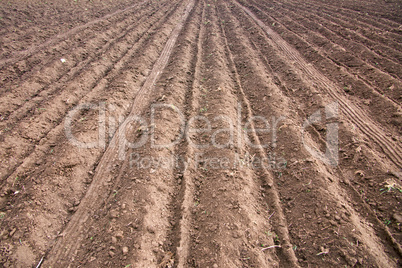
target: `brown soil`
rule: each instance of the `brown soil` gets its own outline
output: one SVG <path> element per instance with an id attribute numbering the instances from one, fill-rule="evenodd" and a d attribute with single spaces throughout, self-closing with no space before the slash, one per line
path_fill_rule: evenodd
<path id="1" fill-rule="evenodd" d="M 159 0 L 131 1 L 67 0 L 30 1 L 11 0 L 0 2 L 0 160 L 0 263 L 3 267 L 400 267 L 402 263 L 402 108 L 402 11 L 400 1 L 246 0 Z"/>

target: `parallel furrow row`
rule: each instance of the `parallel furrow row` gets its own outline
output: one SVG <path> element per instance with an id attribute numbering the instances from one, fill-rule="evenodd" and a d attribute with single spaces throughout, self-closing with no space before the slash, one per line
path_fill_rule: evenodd
<path id="1" fill-rule="evenodd" d="M 87 23 L 83 25 L 80 25 L 64 33 L 59 34 L 55 36 L 43 43 L 39 45 L 33 46 L 23 51 L 14 52 L 14 54 L 6 59 L 0 59 L 0 67 L 8 64 L 12 64 L 28 57 L 35 53 L 37 53 L 56 43 L 66 39 L 71 36 L 79 32 L 99 23 L 107 20 L 113 17 L 131 10 L 136 8 L 146 2 L 145 2 L 137 3 L 122 10 L 119 10 L 112 13 L 106 15 L 101 18 L 98 18 Z"/>
<path id="2" fill-rule="evenodd" d="M 350 37 L 355 39 L 364 41 L 364 43 L 370 44 L 370 47 L 374 50 L 381 51 L 382 48 L 385 51 L 389 51 L 390 55 L 397 55 L 396 60 L 401 61 L 400 45 L 397 41 L 393 41 L 393 39 L 400 40 L 401 37 L 398 35 L 393 35 L 389 38 L 384 37 L 383 34 L 379 34 L 376 32 L 382 33 L 385 26 L 382 28 L 372 28 L 373 26 L 354 19 L 355 15 L 343 16 L 337 18 L 341 15 L 336 11 L 321 12 L 312 12 L 311 7 L 306 5 L 302 3 L 293 3 L 286 7 L 294 10 L 295 11 L 299 10 L 313 14 L 330 22 L 343 28 L 339 28 L 339 31 L 343 30 L 350 34 Z M 352 23 L 348 21 L 352 19 Z M 383 56 L 387 56 L 386 54 Z"/>
<path id="3" fill-rule="evenodd" d="M 249 16 L 253 18 L 256 22 L 285 54 L 291 60 L 295 62 L 303 73 L 317 84 L 336 100 L 339 101 L 340 107 L 350 121 L 354 123 L 359 129 L 378 144 L 384 152 L 398 167 L 402 167 L 402 149 L 400 145 L 396 143 L 385 135 L 381 129 L 377 127 L 375 123 L 369 118 L 365 114 L 361 109 L 349 103 L 341 92 L 337 85 L 333 84 L 333 83 L 305 61 L 302 56 L 275 32 L 261 21 L 258 17 L 247 8 L 241 5 L 236 2 Z"/>
<path id="4" fill-rule="evenodd" d="M 277 16 L 271 15 L 279 21 L 283 15 L 292 19 L 292 23 L 297 24 L 301 31 L 308 29 L 317 34 L 324 36 L 334 43 L 353 54 L 358 58 L 363 58 L 372 68 L 379 69 L 392 75 L 400 78 L 402 75 L 398 67 L 399 64 L 392 55 L 380 55 L 369 49 L 365 44 L 373 42 L 367 39 L 352 41 L 349 39 L 357 34 L 344 28 L 339 32 L 339 26 L 321 17 L 316 16 L 310 12 L 306 12 L 300 9 L 288 8 L 290 7 L 285 8 L 277 7 L 273 13 L 278 13 L 282 15 Z M 326 46 L 322 42 L 320 46 Z M 374 44 L 378 47 L 378 42 Z M 269 12 L 271 10 L 264 9 Z M 347 40 L 346 36 L 350 36 Z M 364 40 L 364 43 L 360 42 Z"/>
<path id="5" fill-rule="evenodd" d="M 297 162 L 302 162 L 303 156 L 300 151 L 300 153 L 296 153 L 297 155 L 296 159 L 298 159 L 297 161 L 293 160 L 288 161 L 288 167 L 282 171 L 280 177 L 276 179 L 281 186 L 278 186 L 281 198 L 287 200 L 291 200 L 291 202 L 285 202 L 284 205 L 288 221 L 293 223 L 297 220 L 299 227 L 304 225 L 303 222 L 305 215 L 317 214 L 312 217 L 319 217 L 318 208 L 314 208 L 316 201 L 323 206 L 333 201 L 338 201 L 345 204 L 345 200 L 341 199 L 345 196 L 343 192 L 330 197 L 326 197 L 324 193 L 329 189 L 336 190 L 331 188 L 333 186 L 327 182 L 326 177 L 331 176 L 318 167 L 306 167 L 306 163 L 300 166 L 304 168 L 300 168 L 297 172 Z M 285 147 L 280 147 L 287 153 L 283 154 L 289 157 L 291 154 L 294 159 L 294 153 L 299 150 L 292 149 L 292 146 L 296 146 L 294 142 L 292 144 L 288 141 L 294 141 L 299 139 L 297 136 L 297 131 L 291 131 L 291 129 L 288 129 L 291 124 L 289 120 L 285 125 L 289 125 L 286 128 L 285 133 L 281 135 L 281 139 L 287 140 Z M 273 103 L 280 102 L 285 102 L 283 104 L 279 104 L 279 106 L 283 106 L 282 111 L 286 115 L 289 108 L 294 106 L 290 103 L 293 101 L 297 104 L 299 101 L 299 94 L 290 96 L 292 101 L 287 100 L 288 98 L 282 95 L 280 98 L 276 98 L 277 93 L 270 87 L 270 101 Z M 302 248 L 296 251 L 299 259 L 301 257 L 299 254 L 304 254 L 301 252 L 305 251 L 303 244 L 299 244 L 305 239 L 300 239 L 300 234 L 294 232 L 292 227 L 291 231 L 292 239 L 293 239 L 292 244 Z M 323 190 L 318 190 L 316 191 L 322 194 L 313 194 L 312 204 L 309 204 L 310 201 L 308 197 L 310 195 L 301 193 L 301 190 L 307 187 L 306 186 L 320 189 L 322 186 Z M 385 255 L 384 249 L 382 249 L 383 252 L 379 255 L 375 255 L 375 254 L 370 257 L 372 262 L 375 257 L 377 262 L 380 266 L 380 264 L 389 263 L 389 261 Z M 353 224 L 346 226 L 342 225 L 342 227 L 338 228 L 338 234 L 340 230 L 347 233 L 350 232 L 353 228 L 357 228 L 361 229 L 362 225 L 356 224 L 356 221 L 352 220 Z M 252 107 L 256 108 L 259 112 L 272 109 L 269 106 L 263 109 L 260 108 L 258 109 L 258 102 L 256 98 L 259 100 L 262 98 L 259 98 L 253 94 L 249 93 L 251 99 L 255 100 Z M 364 214 L 358 216 L 368 220 L 368 221 L 373 222 L 377 225 L 384 230 L 386 229 L 381 222 L 373 221 L 372 215 L 368 216 Z M 248 80 L 253 78 L 246 79 L 244 75 L 251 72 L 252 74 L 257 73 L 255 70 L 251 71 L 252 70 L 247 71 L 247 69 L 242 65 L 242 61 L 238 59 L 241 62 L 237 63 L 243 68 L 243 74 L 240 80 Z M 304 109 L 297 108 L 297 113 L 299 113 L 302 119 L 308 117 L 304 113 Z M 315 262 L 314 257 L 310 256 L 303 256 L 303 258 L 307 258 L 308 264 L 314 264 Z M 305 180 L 303 184 L 298 181 L 304 177 L 309 178 L 314 178 L 309 182 Z M 249 82 L 245 82 L 250 87 L 259 88 L 262 87 Z M 328 241 L 323 240 L 319 242 L 315 241 L 314 243 L 317 243 L 321 245 L 327 245 Z M 327 226 L 320 231 L 321 237 L 326 237 L 324 230 L 328 228 Z M 268 67 L 271 64 L 279 64 L 276 62 L 272 63 L 268 60 L 264 60 Z M 387 248 L 389 248 L 389 242 L 385 240 L 382 241 Z M 282 94 L 288 95 L 292 93 L 284 89 Z M 232 40 L 230 47 L 231 46 L 236 47 L 237 42 Z M 293 117 L 294 112 L 292 111 L 285 117 Z M 242 34 L 236 33 L 231 33 L 231 36 L 239 36 Z M 236 25 L 233 28 L 238 29 L 245 28 L 243 24 L 243 28 Z M 313 228 L 310 223 L 303 228 Z M 294 201 L 300 196 L 304 196 L 296 202 Z M 246 54 L 246 55 L 243 57 L 247 59 L 251 57 Z M 283 82 L 277 83 L 283 88 Z M 314 230 L 305 231 L 308 233 L 313 233 Z M 265 57 L 262 52 L 259 56 L 264 58 Z M 294 193 L 299 191 L 300 193 L 295 196 Z M 296 219 L 301 216 L 301 213 L 303 219 Z M 358 254 L 366 255 L 367 254 L 363 252 Z M 308 168 L 308 171 L 300 171 L 305 169 Z M 244 49 L 236 49 L 240 51 L 244 51 Z M 359 208 L 353 212 L 353 214 L 357 212 Z M 231 19 L 226 20 L 232 22 L 234 21 Z M 282 74 L 280 75 L 286 77 L 286 74 Z M 309 241 L 309 245 L 311 245 L 312 241 Z M 281 176 L 286 177 L 282 180 Z M 303 174 L 300 179 L 300 173 Z M 355 210 L 350 207 L 351 211 Z M 302 97 L 300 101 L 304 101 Z M 325 145 L 325 141 L 321 140 Z M 378 232 L 383 233 L 383 230 Z M 300 120 L 299 117 L 296 122 Z M 305 210 L 307 206 L 309 209 Z M 329 243 L 332 244 L 333 240 Z M 297 107 L 299 105 L 293 105 Z M 302 125 L 302 122 L 298 123 Z M 264 93 L 261 94 L 263 97 Z M 361 239 L 364 240 L 363 236 Z M 321 224 L 323 224 L 321 219 Z M 274 79 L 281 80 L 276 78 Z M 333 180 L 331 177 L 331 181 Z M 339 243 L 339 241 L 335 243 Z"/>
<path id="6" fill-rule="evenodd" d="M 317 29 L 324 30 L 327 29 L 334 33 L 337 36 L 347 41 L 350 40 L 354 41 L 355 43 L 366 47 L 372 51 L 376 55 L 381 55 L 381 57 L 388 59 L 398 64 L 402 62 L 402 55 L 399 49 L 397 49 L 390 47 L 388 42 L 381 44 L 378 42 L 361 34 L 361 30 L 358 29 L 355 24 L 351 25 L 344 25 L 344 27 L 340 26 L 338 21 L 334 22 L 331 16 L 320 13 L 316 14 L 312 12 L 307 8 L 300 7 L 300 5 L 287 5 L 282 8 L 285 10 L 289 10 L 295 14 L 301 14 L 304 20 L 308 20 L 316 25 L 318 24 Z M 325 25 L 325 29 L 321 27 Z"/>
<path id="7" fill-rule="evenodd" d="M 52 43 L 32 54 L 28 55 L 15 63 L 3 66 L 0 70 L 3 79 L 0 83 L 1 95 L 7 94 L 21 97 L 27 100 L 30 92 L 36 91 L 49 84 L 57 82 L 66 75 L 71 68 L 76 68 L 83 64 L 82 62 L 93 59 L 95 53 L 88 53 L 88 51 L 102 51 L 105 44 L 114 42 L 114 39 L 136 22 L 136 19 L 140 19 L 142 14 L 154 6 L 148 2 L 144 1 L 135 6 L 141 11 L 136 9 L 129 12 L 124 12 L 119 16 L 114 16 L 108 19 L 90 25 L 90 27 L 74 31 L 71 35 L 67 35 L 56 43 Z M 94 34 L 102 28 L 102 34 Z M 65 58 L 66 62 L 62 63 L 60 58 Z M 23 91 L 15 91 L 22 87 Z M 38 77 L 38 73 L 43 75 Z"/>
<path id="8" fill-rule="evenodd" d="M 338 17 L 346 21 L 351 20 L 358 25 L 364 25 L 368 26 L 373 27 L 378 30 L 386 29 L 391 32 L 401 33 L 398 30 L 399 24 L 393 21 L 386 19 L 377 17 L 376 19 L 372 19 L 368 14 L 345 8 L 341 8 L 337 6 L 335 7 L 332 5 L 321 2 L 318 4 L 313 1 L 309 1 L 308 3 L 304 2 L 299 2 L 295 3 L 295 2 L 291 0 L 286 3 L 292 2 L 292 4 L 299 4 L 299 6 L 308 7 L 315 9 L 317 13 L 322 12 L 327 12 L 334 16 Z M 357 16 L 360 19 L 356 19 Z M 372 13 L 372 11 L 369 12 Z"/>
<path id="9" fill-rule="evenodd" d="M 83 235 L 82 231 L 83 225 L 89 218 L 92 212 L 97 210 L 96 207 L 100 205 L 102 197 L 104 196 L 102 188 L 109 175 L 112 166 L 119 157 L 120 150 L 122 150 L 119 145 L 122 136 L 127 131 L 132 118 L 139 115 L 149 102 L 152 92 L 154 84 L 165 67 L 167 63 L 178 36 L 189 14 L 193 7 L 194 2 L 190 1 L 181 19 L 171 33 L 163 49 L 150 74 L 134 100 L 130 114 L 120 126 L 109 145 L 98 165 L 92 182 L 85 196 L 81 201 L 80 205 L 63 232 L 64 238 L 57 241 L 49 254 L 50 255 L 47 263 L 52 264 L 69 263 L 72 256 L 68 253 L 73 252 L 73 254 L 80 244 Z"/>
<path id="10" fill-rule="evenodd" d="M 338 66 L 343 67 L 352 77 L 356 76 L 372 91 L 376 91 L 379 95 L 383 94 L 388 97 L 387 101 L 391 102 L 398 109 L 400 106 L 398 101 L 400 97 L 399 90 L 402 86 L 398 79 L 391 76 L 387 73 L 378 69 L 374 66 L 371 66 L 360 60 L 361 56 L 357 55 L 353 56 L 354 53 L 349 53 L 344 51 L 351 51 L 350 47 L 346 47 L 348 50 L 339 45 L 334 43 L 330 40 L 318 33 L 313 32 L 296 22 L 291 18 L 287 16 L 288 12 L 282 14 L 274 15 L 272 13 L 277 13 L 272 11 L 270 16 L 265 12 L 261 11 L 267 18 L 271 16 L 273 20 L 279 22 L 281 26 L 297 36 L 316 51 L 324 58 L 328 59 Z M 392 69 L 399 70 L 399 65 L 395 65 Z M 259 6 L 258 4 L 253 1 L 254 6 Z M 392 90 L 389 89 L 391 86 Z"/>
<path id="11" fill-rule="evenodd" d="M 21 121 L 13 127 L 17 129 L 21 128 L 29 130 L 18 135 L 8 135 L 8 133 L 3 133 L 4 140 L 7 142 L 7 150 L 2 153 L 8 155 L 13 152 L 14 157 L 21 156 L 21 159 L 28 158 L 34 151 L 36 146 L 40 144 L 42 140 L 46 138 L 53 129 L 62 129 L 66 112 L 81 100 L 85 96 L 97 96 L 98 91 L 107 86 L 108 82 L 121 73 L 121 70 L 125 68 L 131 61 L 134 54 L 142 48 L 144 44 L 150 40 L 148 34 L 154 32 L 154 36 L 157 32 L 172 15 L 176 8 L 174 5 L 167 13 L 162 9 L 158 14 L 163 15 L 160 19 L 156 16 L 145 25 L 146 29 L 139 35 L 136 43 L 129 49 L 121 51 L 120 55 L 116 60 L 112 55 L 110 59 L 111 64 L 109 66 L 105 65 L 95 66 L 80 75 L 77 79 L 79 84 L 77 85 L 77 81 L 73 81 L 65 87 L 65 89 L 53 99 L 48 102 L 45 98 L 46 104 L 43 113 L 38 113 L 36 117 Z M 3 181 L 13 173 L 18 171 L 18 167 L 24 162 L 22 161 L 12 162 L 11 160 L 1 171 L 1 176 Z M 154 20 L 159 21 L 156 25 Z"/>
<path id="12" fill-rule="evenodd" d="M 64 89 L 68 88 L 68 84 L 97 64 L 105 64 L 105 55 L 111 55 L 114 57 L 113 62 L 107 62 L 106 69 L 112 69 L 113 64 L 119 60 L 120 55 L 125 55 L 136 42 L 140 40 L 145 33 L 137 30 L 138 25 L 143 24 L 146 20 L 150 20 L 151 13 L 156 12 L 151 10 L 140 14 L 141 16 L 132 20 L 125 21 L 121 25 L 113 26 L 119 29 L 126 29 L 121 33 L 116 32 L 117 35 L 109 41 L 102 47 L 94 53 L 94 55 L 82 61 L 76 61 L 72 67 L 65 70 L 54 80 L 50 80 L 36 89 L 36 82 L 39 78 L 43 79 L 43 75 L 47 72 L 42 72 L 27 81 L 22 87 L 13 89 L 0 98 L 0 101 L 7 103 L 0 111 L 3 118 L 3 128 L 12 129 L 12 125 L 26 117 L 30 113 L 35 113 L 35 107 L 42 105 L 43 101 L 50 101 L 57 96 L 55 93 L 61 94 Z M 152 27 L 151 23 L 148 29 Z"/>

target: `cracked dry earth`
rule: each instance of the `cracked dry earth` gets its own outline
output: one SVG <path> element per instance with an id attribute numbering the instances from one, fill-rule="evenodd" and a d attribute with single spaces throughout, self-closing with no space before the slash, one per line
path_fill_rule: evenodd
<path id="1" fill-rule="evenodd" d="M 402 180 L 401 111 L 402 67 L 402 13 L 400 1 L 304 0 L 127 0 L 107 1 L 61 0 L 35 1 L 0 1 L 0 262 L 2 267 L 350 267 L 401 267 L 402 251 Z"/>

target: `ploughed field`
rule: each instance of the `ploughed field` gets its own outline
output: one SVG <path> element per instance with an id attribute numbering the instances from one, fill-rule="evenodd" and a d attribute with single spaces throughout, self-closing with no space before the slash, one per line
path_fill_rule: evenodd
<path id="1" fill-rule="evenodd" d="M 2 267 L 382 267 L 400 267 L 402 256 L 402 145 L 402 127 L 402 13 L 400 1 L 248 0 L 167 0 L 103 1 L 63 0 L 33 1 L 10 0 L 0 2 L 0 262 Z"/>

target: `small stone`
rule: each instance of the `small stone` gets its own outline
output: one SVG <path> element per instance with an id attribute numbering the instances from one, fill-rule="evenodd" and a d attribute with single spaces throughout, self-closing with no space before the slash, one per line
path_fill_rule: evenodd
<path id="1" fill-rule="evenodd" d="M 393 217 L 398 223 L 402 223 L 402 215 L 397 213 L 395 213 L 394 212 Z"/>
<path id="2" fill-rule="evenodd" d="M 111 211 L 110 214 L 109 213 L 111 219 L 119 217 L 118 216 L 118 212 L 116 211 Z"/>
<path id="3" fill-rule="evenodd" d="M 350 256 L 346 256 L 345 258 L 348 264 L 352 267 L 354 267 L 356 265 L 357 261 L 357 259 Z"/>
<path id="4" fill-rule="evenodd" d="M 109 256 L 112 257 L 116 254 L 112 251 L 109 251 Z"/>
<path id="5" fill-rule="evenodd" d="M 129 250 L 128 247 L 124 247 L 123 246 L 122 251 L 124 255 L 128 253 Z"/>
<path id="6" fill-rule="evenodd" d="M 340 221 L 341 219 L 339 215 L 335 215 L 334 219 L 335 217 L 335 220 Z"/>
<path id="7" fill-rule="evenodd" d="M 16 231 L 18 229 L 14 228 L 9 234 L 10 237 L 12 237 Z"/>
<path id="8" fill-rule="evenodd" d="M 334 220 L 330 220 L 329 223 L 334 226 L 337 226 L 337 224 Z"/>
<path id="9" fill-rule="evenodd" d="M 69 209 L 68 207 L 68 212 L 72 213 L 73 212 L 75 211 L 75 207 L 70 207 Z"/>
<path id="10" fill-rule="evenodd" d="M 121 239 L 123 238 L 123 231 L 116 231 L 115 236 L 116 238 Z"/>
<path id="11" fill-rule="evenodd" d="M 218 266 L 215 262 L 215 264 L 213 264 L 213 268 L 218 268 Z"/>
<path id="12" fill-rule="evenodd" d="M 114 236 L 112 236 L 111 240 L 113 244 L 116 244 L 117 242 L 117 238 Z"/>

